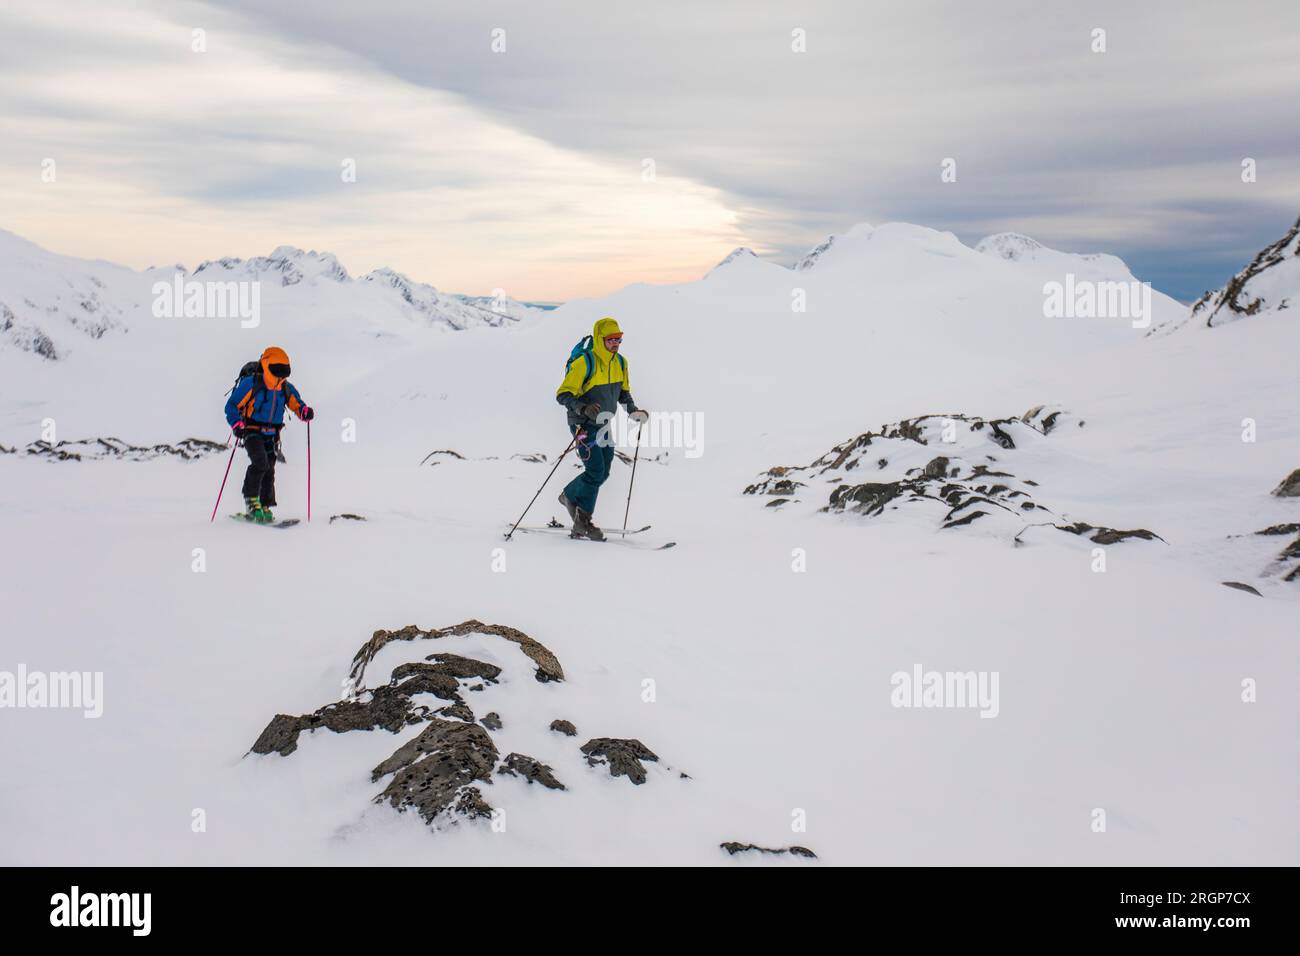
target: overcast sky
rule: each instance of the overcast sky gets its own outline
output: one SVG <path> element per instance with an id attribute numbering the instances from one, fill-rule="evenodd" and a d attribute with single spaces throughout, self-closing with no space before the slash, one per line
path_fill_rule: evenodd
<path id="1" fill-rule="evenodd" d="M 821 2 L 675 2 L 226 0 L 169 2 L 8 0 L 0 9 L 0 226 L 61 252 L 142 266 L 265 253 L 281 243 L 334 251 L 355 274 L 386 264 L 448 290 L 550 300 L 602 294 L 630 283 L 698 278 L 737 244 L 784 262 L 857 222 L 909 221 L 952 231 L 969 244 L 989 233 L 1013 229 L 1065 250 L 1113 252 L 1162 290 L 1185 300 L 1222 281 L 1300 216 L 1300 3 L 1290 2 Z M 1257 161 L 1257 182 L 1241 181 L 1246 157 Z M 956 161 L 956 182 L 941 182 L 941 163 Z M 1106 52 L 1093 52 L 1095 28 L 1105 29 Z M 54 182 L 42 181 L 43 162 L 53 159 Z M 356 182 L 344 182 L 345 162 L 355 162 Z"/>

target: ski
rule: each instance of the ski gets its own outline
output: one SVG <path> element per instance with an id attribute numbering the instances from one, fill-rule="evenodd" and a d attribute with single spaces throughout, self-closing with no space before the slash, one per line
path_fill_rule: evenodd
<path id="1" fill-rule="evenodd" d="M 556 532 L 560 531 L 569 532 L 570 527 L 553 519 L 545 526 L 518 526 L 517 531 L 550 532 Z M 628 530 L 625 535 L 629 536 L 650 530 L 652 526 L 648 525 L 639 528 Z M 616 535 L 620 537 L 624 537 L 624 532 L 618 531 L 605 531 L 605 535 Z"/>
<path id="2" fill-rule="evenodd" d="M 265 523 L 253 521 L 247 518 L 246 514 L 233 514 L 229 516 L 234 520 L 254 525 L 271 528 L 285 528 L 293 526 L 300 523 L 300 519 L 292 518 L 269 523 Z"/>
<path id="3" fill-rule="evenodd" d="M 649 542 L 625 540 L 621 531 L 606 531 L 606 538 L 602 541 L 590 543 L 609 543 L 644 550 L 664 550 L 677 546 L 675 541 L 659 544 L 654 544 Z M 563 535 L 572 538 L 571 532 L 569 527 L 557 522 L 553 522 L 545 526 L 519 526 L 515 532 Z M 649 530 L 650 525 L 626 532 L 628 536 Z M 588 541 L 592 540 L 585 538 L 576 538 L 573 540 Z"/>

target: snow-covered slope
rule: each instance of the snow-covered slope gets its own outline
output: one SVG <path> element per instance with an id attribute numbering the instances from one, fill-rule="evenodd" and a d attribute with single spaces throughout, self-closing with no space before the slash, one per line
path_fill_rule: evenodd
<path id="1" fill-rule="evenodd" d="M 1300 862 L 1292 798 L 1300 787 L 1300 700 L 1287 683 L 1300 667 L 1293 582 L 1270 569 L 1286 538 L 1254 532 L 1300 522 L 1296 501 L 1268 494 L 1298 463 L 1293 370 L 1300 326 L 1275 312 L 1202 336 L 1149 337 L 1125 320 L 1044 317 L 1043 282 L 1091 264 L 1113 276 L 1114 263 L 987 254 L 933 229 L 890 224 L 849 230 L 800 271 L 741 254 L 692 284 L 630 287 L 604 299 L 569 302 L 540 321 L 440 335 L 409 307 L 375 308 L 373 284 L 319 276 L 265 292 L 263 325 L 157 319 L 122 302 L 125 332 L 82 345 L 69 326 L 67 362 L 0 347 L 0 442 L 19 451 L 0 455 L 0 522 L 22 546 L 0 554 L 11 665 L 104 672 L 104 717 L 23 709 L 0 719 L 0 747 L 13 756 L 11 784 L 0 790 L 1 852 L 15 862 L 729 863 L 722 841 L 809 846 L 827 863 L 1286 863 Z M 369 689 L 439 649 L 502 669 L 498 684 L 444 689 L 505 724 L 487 731 L 502 766 L 512 750 L 552 766 L 563 792 L 496 772 L 486 746 L 456 747 L 483 802 L 506 812 L 504 829 L 455 813 L 426 821 L 372 800 L 391 785 L 387 760 L 435 724 L 302 732 L 295 752 L 246 755 L 276 714 L 309 716 L 348 693 L 354 654 L 378 630 L 443 628 L 473 619 L 524 631 L 563 662 L 564 681 L 539 682 L 516 649 L 480 632 L 384 661 Z M 279 533 L 208 518 L 224 464 L 214 457 L 63 461 L 21 453 L 48 415 L 69 439 L 115 434 L 131 444 L 222 437 L 221 397 L 239 363 L 273 341 L 294 355 L 294 380 L 313 404 L 313 522 Z M 570 440 L 553 395 L 571 345 L 605 314 L 620 319 L 634 394 L 668 442 L 642 444 L 629 521 L 677 547 L 660 552 L 539 535 L 502 539 Z M 892 680 L 914 668 L 1001 675 L 999 714 L 894 706 Z M 852 486 L 892 481 L 934 496 L 874 515 L 851 507 L 824 512 L 841 472 Z M 642 785 L 589 762 L 578 748 L 591 737 L 639 742 L 660 758 Z M 803 468 L 847 447 L 851 454 L 779 508 L 744 490 L 778 467 Z M 279 513 L 305 517 L 305 434 L 297 422 L 286 429 Z M 954 526 L 947 512 L 972 496 L 1043 506 L 1032 519 L 1094 530 L 1022 529 L 1012 511 Z M 630 471 L 618 460 L 595 515 L 607 527 L 621 524 Z M 563 516 L 554 496 L 577 469 L 569 455 L 526 523 Z M 916 478 L 941 455 L 959 469 L 954 490 Z M 455 701 L 406 693 L 400 720 Z M 1097 529 L 1150 529 L 1159 539 L 1097 540 Z M 861 437 L 927 416 L 941 419 L 866 444 Z M 988 423 L 1009 420 L 1014 450 L 990 439 Z M 1154 295 L 1157 322 L 1185 313 L 1181 305 Z M 556 717 L 578 724 L 577 739 L 550 731 Z M 191 832 L 193 810 L 205 810 L 209 833 Z M 1258 700 L 1243 703 L 1243 681 L 1258 681 Z M 951 444 L 943 436 L 943 416 L 960 424 Z M 104 781 L 88 805 L 84 780 Z"/>
<path id="2" fill-rule="evenodd" d="M 0 350 L 17 349 L 51 361 L 59 359 L 67 350 L 87 341 L 121 335 L 127 330 L 129 309 L 141 298 L 137 273 L 102 261 L 79 260 L 53 254 L 13 234 L 0 229 Z"/>

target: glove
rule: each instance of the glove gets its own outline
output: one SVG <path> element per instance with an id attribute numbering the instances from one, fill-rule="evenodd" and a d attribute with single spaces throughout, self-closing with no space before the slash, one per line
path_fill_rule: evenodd
<path id="1" fill-rule="evenodd" d="M 231 427 L 233 433 L 237 439 L 242 438 L 245 428 L 245 423 L 241 420 L 235 423 Z"/>
<path id="2" fill-rule="evenodd" d="M 304 421 L 311 421 L 314 417 L 314 410 L 309 406 L 304 405 L 299 412 L 299 417 Z"/>
<path id="3" fill-rule="evenodd" d="M 588 403 L 579 406 L 578 410 L 578 414 L 582 417 L 593 421 L 597 419 L 601 410 L 599 405 L 595 403 Z"/>
<path id="4" fill-rule="evenodd" d="M 649 413 L 642 409 L 637 409 L 629 413 L 629 418 L 639 424 L 643 424 L 648 421 Z"/>

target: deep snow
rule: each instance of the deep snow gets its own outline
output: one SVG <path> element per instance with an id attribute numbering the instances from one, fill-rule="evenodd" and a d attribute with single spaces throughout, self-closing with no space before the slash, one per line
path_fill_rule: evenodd
<path id="1" fill-rule="evenodd" d="M 930 229 L 892 224 L 851 230 L 799 272 L 741 255 L 694 284 L 630 287 L 601 301 L 576 301 L 508 328 L 433 329 L 325 277 L 263 294 L 263 323 L 151 318 L 143 275 L 56 258 L 18 271 L 0 262 L 0 302 L 92 274 L 122 327 L 95 338 L 61 328 L 66 354 L 56 361 L 0 346 L 0 444 L 24 447 L 52 417 L 62 439 L 115 435 L 136 444 L 223 435 L 222 396 L 238 366 L 271 343 L 290 351 L 296 385 L 320 413 L 312 428 L 313 523 L 280 533 L 207 519 L 225 460 L 61 463 L 0 454 L 5 637 L 0 669 L 103 671 L 106 709 L 97 721 L 72 711 L 0 710 L 0 741 L 12 769 L 0 800 L 0 860 L 12 863 L 729 863 L 720 841 L 810 845 L 826 863 L 1296 863 L 1297 717 L 1294 584 L 1259 578 L 1279 540 L 1228 539 L 1297 518 L 1297 504 L 1267 494 L 1299 462 L 1293 367 L 1300 330 L 1285 312 L 1153 338 L 1121 319 L 1045 319 L 1042 286 L 1066 270 L 1110 277 L 1119 261 L 977 251 Z M 487 638 L 463 641 L 508 671 L 477 711 L 503 714 L 501 748 L 548 760 L 571 790 L 560 794 L 501 777 L 483 795 L 509 812 L 506 833 L 463 822 L 431 833 L 417 817 L 370 804 L 369 769 L 401 741 L 383 732 L 309 735 L 291 757 L 243 755 L 274 713 L 307 713 L 338 694 L 355 649 L 377 628 L 447 626 L 471 618 L 518 627 L 556 652 L 569 679 L 547 686 L 509 668 L 523 659 Z M 1054 509 L 1114 527 L 1149 527 L 1168 542 L 1126 542 L 1106 549 L 1107 572 L 1093 572 L 1093 544 L 1060 534 L 1016 549 L 1005 533 L 937 529 L 928 516 L 900 511 L 893 522 L 764 507 L 741 490 L 772 464 L 805 464 L 851 435 L 923 413 L 1012 416 L 1045 402 L 1087 422 L 1000 457 Z M 551 467 L 510 456 L 562 451 L 568 438 L 554 395 L 570 345 L 603 314 L 620 319 L 637 402 L 652 410 L 700 416 L 704 453 L 639 464 L 631 518 L 679 547 L 652 553 L 537 536 L 500 539 Z M 1000 714 L 891 707 L 891 674 L 924 668 L 1000 673 Z M 576 746 L 591 736 L 637 737 L 691 780 L 658 775 L 639 788 L 581 763 Z M 288 427 L 280 513 L 303 514 L 304 426 Z M 620 523 L 629 470 L 617 462 L 596 514 L 606 526 Z M 554 497 L 575 466 L 566 461 L 528 520 L 559 516 Z M 1184 308 L 1157 294 L 1156 322 L 1173 321 Z M 556 716 L 579 725 L 572 741 L 545 731 Z M 1227 579 L 1255 584 L 1264 599 L 1220 586 Z M 324 518 L 347 510 L 370 520 L 329 525 Z M 1245 678 L 1258 681 L 1258 703 L 1240 701 Z M 207 811 L 207 833 L 190 832 L 193 809 Z M 466 455 L 419 467 L 435 448 Z M 1107 832 L 1091 832 L 1093 808 L 1107 810 Z M 192 572 L 193 548 L 206 549 L 206 572 Z M 1242 442 L 1243 419 L 1254 419 L 1258 441 Z M 807 832 L 791 832 L 794 811 L 806 811 Z"/>

